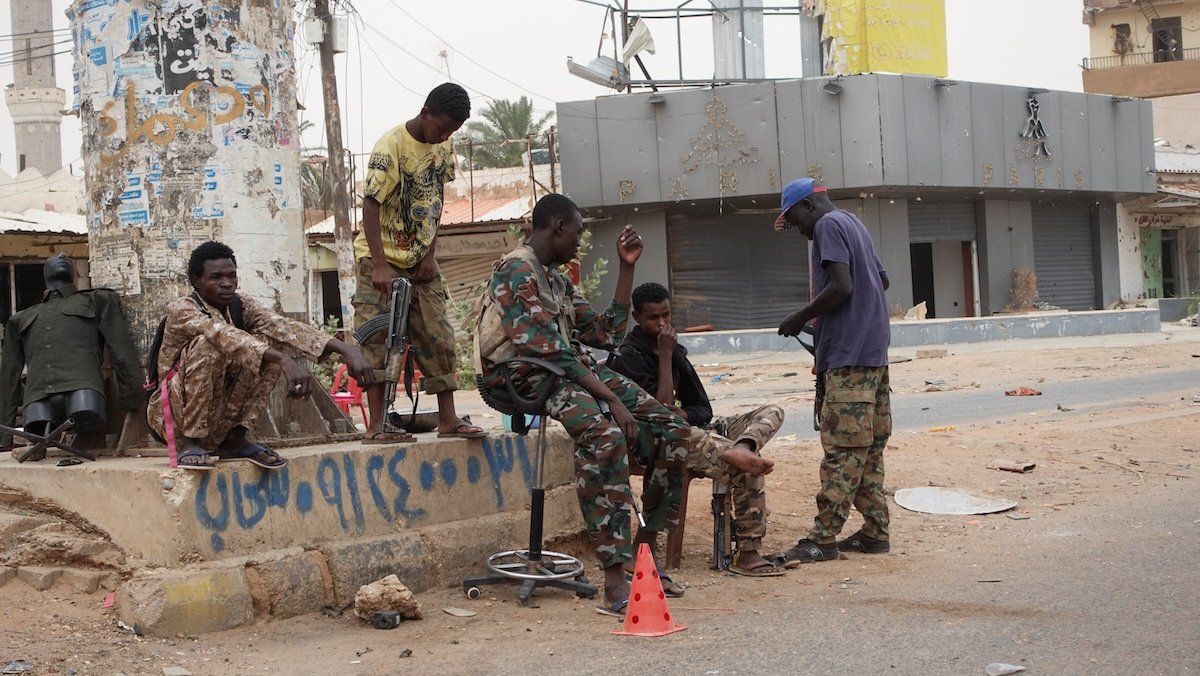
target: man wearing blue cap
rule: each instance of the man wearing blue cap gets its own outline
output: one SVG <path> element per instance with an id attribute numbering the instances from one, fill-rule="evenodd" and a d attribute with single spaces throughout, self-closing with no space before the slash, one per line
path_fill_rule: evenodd
<path id="1" fill-rule="evenodd" d="M 806 177 L 790 182 L 782 192 L 781 213 L 774 226 L 779 231 L 795 227 L 812 242 L 811 269 L 813 298 L 808 305 L 786 318 L 779 327 L 779 335 L 797 336 L 808 322 L 820 318 L 816 333 L 816 372 L 824 387 L 824 397 L 818 409 L 824 457 L 820 471 L 822 487 L 816 498 L 818 512 L 809 535 L 783 554 L 784 564 L 790 567 L 800 563 L 836 559 L 839 550 L 867 553 L 889 552 L 888 507 L 883 487 L 884 473 L 883 452 L 892 429 L 887 354 L 890 341 L 888 308 L 884 293 L 890 282 L 877 256 L 868 230 L 854 214 L 837 208 L 822 187 Z M 845 540 L 836 541 L 853 505 L 865 517 L 862 529 Z"/>

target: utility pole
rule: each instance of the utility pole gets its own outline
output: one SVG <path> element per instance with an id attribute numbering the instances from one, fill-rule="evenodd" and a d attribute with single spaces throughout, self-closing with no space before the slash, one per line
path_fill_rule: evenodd
<path id="1" fill-rule="evenodd" d="M 345 329 L 353 326 L 352 307 L 349 301 L 355 290 L 355 263 L 353 246 L 354 234 L 351 229 L 350 216 L 350 203 L 344 157 L 334 57 L 334 47 L 332 38 L 333 24 L 329 0 L 314 0 L 314 16 L 323 23 L 323 38 L 320 44 L 320 58 L 329 168 L 331 173 L 333 195 L 335 246 L 337 255 L 341 313 Z"/>

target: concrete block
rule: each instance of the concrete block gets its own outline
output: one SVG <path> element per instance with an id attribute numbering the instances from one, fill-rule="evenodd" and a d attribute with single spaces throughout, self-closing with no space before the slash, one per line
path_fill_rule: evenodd
<path id="1" fill-rule="evenodd" d="M 196 635 L 209 632 L 231 629 L 251 622 L 254 616 L 250 589 L 242 569 L 224 568 L 194 569 L 137 576 L 126 582 L 118 591 L 117 606 L 119 618 L 142 633 L 155 636 Z"/>
<path id="2" fill-rule="evenodd" d="M 0 542 L 6 541 L 13 536 L 50 522 L 50 520 L 43 517 L 9 513 L 0 513 Z"/>
<path id="3" fill-rule="evenodd" d="M 272 617 L 281 619 L 319 610 L 333 601 L 327 595 L 322 568 L 310 553 L 302 551 L 281 559 L 262 563 L 247 568 L 248 577 L 253 571 L 252 587 L 261 585 L 267 604 L 266 612 Z"/>
<path id="4" fill-rule="evenodd" d="M 17 573 L 16 569 L 11 567 L 0 567 L 0 588 L 16 577 Z"/>
<path id="5" fill-rule="evenodd" d="M 17 569 L 17 577 L 32 587 L 40 591 L 46 590 L 53 586 L 62 575 L 63 569 L 39 566 L 22 566 Z"/>
<path id="6" fill-rule="evenodd" d="M 430 561 L 438 566 L 441 582 L 450 586 L 456 586 L 456 581 L 470 574 L 483 571 L 486 558 L 495 552 L 527 547 L 528 538 L 528 513 L 499 513 L 491 516 L 459 521 L 422 530 L 421 534 L 430 553 Z"/>
<path id="7" fill-rule="evenodd" d="M 436 568 L 429 559 L 429 552 L 420 536 L 413 531 L 400 534 L 331 543 L 321 546 L 318 550 L 327 560 L 333 584 L 335 606 L 342 607 L 352 602 L 359 587 L 378 580 L 390 574 L 396 574 L 404 584 L 414 591 L 422 591 L 434 587 L 439 581 Z"/>
<path id="8" fill-rule="evenodd" d="M 62 570 L 61 581 L 66 584 L 77 590 L 88 594 L 96 592 L 99 588 L 105 573 L 93 570 L 70 568 L 66 568 Z"/>

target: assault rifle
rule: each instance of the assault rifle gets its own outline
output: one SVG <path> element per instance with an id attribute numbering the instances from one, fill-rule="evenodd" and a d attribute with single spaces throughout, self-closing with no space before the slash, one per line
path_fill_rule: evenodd
<path id="1" fill-rule="evenodd" d="M 402 432 L 403 428 L 392 423 L 391 413 L 397 393 L 399 380 L 402 376 L 406 393 L 413 402 L 413 414 L 409 421 L 410 425 L 415 419 L 417 400 L 413 394 L 413 357 L 411 352 L 406 353 L 408 320 L 412 294 L 412 283 L 404 277 L 394 277 L 392 282 L 389 313 L 375 317 L 363 324 L 353 335 L 358 345 L 364 345 L 377 334 L 386 330 L 384 374 L 384 404 L 381 430 L 385 432 Z"/>

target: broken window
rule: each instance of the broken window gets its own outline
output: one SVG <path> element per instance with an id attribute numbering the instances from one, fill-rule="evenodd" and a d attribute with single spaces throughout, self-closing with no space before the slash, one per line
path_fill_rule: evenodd
<path id="1" fill-rule="evenodd" d="M 1153 46 L 1154 62 L 1160 62 L 1183 60 L 1183 46 L 1181 41 L 1182 31 L 1181 17 L 1157 18 L 1151 22 L 1151 29 L 1153 36 Z"/>
<path id="2" fill-rule="evenodd" d="M 1134 51 L 1134 47 L 1131 36 L 1132 32 L 1130 24 L 1126 23 L 1112 25 L 1114 33 L 1114 39 L 1113 52 L 1120 55 L 1124 55 Z"/>

